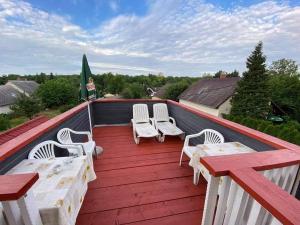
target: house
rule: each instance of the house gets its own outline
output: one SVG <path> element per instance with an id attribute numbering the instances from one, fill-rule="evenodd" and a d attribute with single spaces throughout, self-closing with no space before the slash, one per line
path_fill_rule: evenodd
<path id="1" fill-rule="evenodd" d="M 179 97 L 179 102 L 183 104 L 200 110 L 215 116 L 222 117 L 222 114 L 229 114 L 231 109 L 231 105 L 230 101 L 232 96 L 233 95 L 238 82 L 240 79 L 240 77 L 230 77 L 222 76 L 219 78 L 208 78 L 202 79 L 197 82 L 184 91 Z"/>
<path id="2" fill-rule="evenodd" d="M 0 114 L 5 114 L 10 112 L 10 106 L 14 104 L 21 92 L 28 96 L 30 95 L 38 88 L 39 84 L 34 81 L 20 81 L 14 80 L 16 81 L 9 81 L 4 85 L 0 85 Z"/>
<path id="3" fill-rule="evenodd" d="M 165 95 L 166 91 L 171 84 L 172 83 L 168 83 L 162 86 L 163 87 L 156 88 L 153 94 L 152 99 L 156 99 L 157 100 L 166 98 L 165 97 Z"/>

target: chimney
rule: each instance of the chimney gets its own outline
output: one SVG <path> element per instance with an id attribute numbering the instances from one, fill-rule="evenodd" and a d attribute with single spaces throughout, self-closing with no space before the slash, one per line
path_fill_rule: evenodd
<path id="1" fill-rule="evenodd" d="M 220 79 L 225 79 L 227 75 L 226 73 L 222 71 L 222 73 L 220 75 Z"/>

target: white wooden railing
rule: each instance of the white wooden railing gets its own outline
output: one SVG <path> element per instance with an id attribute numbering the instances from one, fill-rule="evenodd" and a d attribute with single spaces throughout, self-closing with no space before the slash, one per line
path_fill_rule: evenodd
<path id="1" fill-rule="evenodd" d="M 0 201 L 2 205 L 5 216 L 6 217 L 2 216 L 0 225 L 7 223 L 10 225 L 42 225 L 42 222 L 39 211 L 35 203 L 34 197 L 32 192 L 30 188 L 38 179 L 38 174 L 34 173 L 29 174 L 7 175 L 0 176 Z M 1 207 L 0 210 L 1 213 Z"/>
<path id="2" fill-rule="evenodd" d="M 299 167 L 300 153 L 291 160 L 291 154 L 295 156 L 294 152 L 285 151 L 279 153 L 279 150 L 272 153 L 256 153 L 245 156 L 225 157 L 224 166 L 229 165 L 226 163 L 231 161 L 232 166 L 227 171 L 221 168 L 222 166 L 215 167 L 216 163 L 220 163 L 220 156 L 214 162 L 214 157 L 203 158 L 203 163 L 211 173 L 207 188 L 204 210 L 202 220 L 202 225 L 264 225 L 287 224 L 300 224 L 300 201 L 294 197 L 297 188 L 299 184 Z M 243 166 L 243 160 L 256 161 L 253 165 L 249 167 L 249 162 Z M 222 174 L 229 174 L 225 176 L 218 176 Z M 288 157 L 285 160 L 284 154 Z M 274 156 L 278 153 L 278 157 Z M 257 157 L 261 157 L 260 161 Z M 261 170 L 265 168 L 268 170 Z"/>

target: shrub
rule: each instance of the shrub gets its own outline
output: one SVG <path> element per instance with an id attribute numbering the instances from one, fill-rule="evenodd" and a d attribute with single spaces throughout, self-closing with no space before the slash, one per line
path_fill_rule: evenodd
<path id="1" fill-rule="evenodd" d="M 67 111 L 75 106 L 76 105 L 72 104 L 70 105 L 64 105 L 60 107 L 59 108 L 60 113 L 66 112 Z"/>
<path id="2" fill-rule="evenodd" d="M 34 96 L 27 96 L 24 94 L 20 94 L 20 95 L 17 99 L 16 103 L 10 107 L 16 115 L 19 115 L 29 117 L 27 118 L 32 119 L 32 117 L 41 111 L 42 107 L 42 105 L 39 99 L 38 99 Z"/>
<path id="3" fill-rule="evenodd" d="M 5 115 L 4 114 L 0 114 L 0 131 L 3 131 L 9 129 L 11 127 L 9 118 Z"/>
<path id="4" fill-rule="evenodd" d="M 39 86 L 37 93 L 37 94 L 41 99 L 45 106 L 50 108 L 53 107 L 58 107 L 56 106 L 75 104 L 78 100 L 78 91 L 76 86 L 68 81 L 68 80 L 64 78 L 61 78 L 57 79 L 49 80 Z"/>
<path id="5" fill-rule="evenodd" d="M 190 85 L 186 82 L 184 81 L 182 81 L 169 85 L 171 86 L 168 86 L 163 97 L 166 99 L 168 99 L 176 101 L 178 100 L 178 96 Z"/>

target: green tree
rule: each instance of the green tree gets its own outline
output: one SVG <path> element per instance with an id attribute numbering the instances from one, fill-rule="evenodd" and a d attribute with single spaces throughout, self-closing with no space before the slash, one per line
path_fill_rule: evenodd
<path id="1" fill-rule="evenodd" d="M 136 99 L 145 98 L 146 94 L 146 93 L 143 86 L 137 83 L 132 83 L 134 84 L 128 84 L 124 90 L 123 90 L 121 94 L 123 98 L 130 99 Z"/>
<path id="2" fill-rule="evenodd" d="M 165 99 L 169 99 L 172 100 L 177 101 L 179 96 L 189 85 L 189 83 L 185 81 L 181 81 L 170 85 L 171 86 L 168 86 L 165 92 L 164 97 Z"/>
<path id="3" fill-rule="evenodd" d="M 17 115 L 20 115 L 28 117 L 30 119 L 32 119 L 34 115 L 35 115 L 41 111 L 42 107 L 42 105 L 39 99 L 34 96 L 26 96 L 24 93 L 19 95 L 16 102 L 10 107 L 13 112 Z"/>
<path id="4" fill-rule="evenodd" d="M 227 74 L 227 77 L 239 77 L 239 72 L 236 70 L 235 70 L 232 72 Z"/>
<path id="5" fill-rule="evenodd" d="M 239 81 L 238 86 L 234 95 L 232 99 L 232 107 L 231 114 L 236 115 L 247 116 L 259 118 L 265 118 L 268 113 L 270 109 L 270 95 L 268 81 L 268 75 L 266 72 L 266 66 L 265 64 L 266 58 L 263 54 L 262 49 L 262 42 L 259 42 L 255 49 L 252 53 L 248 58 L 246 64 L 248 70 L 244 74 L 243 78 Z"/>
<path id="6" fill-rule="evenodd" d="M 45 106 L 50 108 L 52 107 L 56 107 L 64 105 L 69 105 L 76 104 L 78 100 L 78 87 L 70 82 L 70 80 L 65 78 L 59 78 L 57 79 L 49 80 L 39 86 L 38 91 L 37 89 L 37 94 L 41 99 Z"/>
<path id="7" fill-rule="evenodd" d="M 298 66 L 295 60 L 287 59 L 284 58 L 276 61 L 273 61 L 269 69 L 269 71 L 270 75 L 274 75 L 289 76 L 289 77 L 296 76 L 298 77 L 299 75 Z"/>

